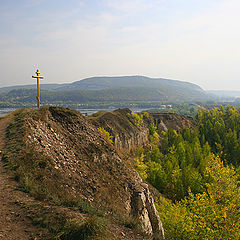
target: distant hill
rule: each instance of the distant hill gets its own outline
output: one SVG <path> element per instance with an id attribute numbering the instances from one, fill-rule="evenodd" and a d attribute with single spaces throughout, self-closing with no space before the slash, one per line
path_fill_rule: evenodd
<path id="1" fill-rule="evenodd" d="M 213 95 L 214 95 L 221 98 L 231 98 L 231 99 L 235 98 L 239 98 L 240 96 L 240 91 L 236 91 L 224 90 L 210 90 L 206 92 Z"/>
<path id="2" fill-rule="evenodd" d="M 199 86 L 188 82 L 159 78 L 151 78 L 143 76 L 121 76 L 119 77 L 93 77 L 74 82 L 70 84 L 66 84 L 63 86 L 58 86 L 60 87 L 56 90 L 77 90 L 75 89 L 82 90 L 99 90 L 117 88 L 142 87 L 146 88 L 144 87 L 150 88 L 148 87 L 161 89 L 162 88 L 174 88 L 178 87 L 197 90 L 198 91 L 203 91 Z"/>
<path id="3" fill-rule="evenodd" d="M 199 101 L 208 99 L 207 93 L 200 87 L 198 85 L 187 82 L 158 78 L 150 78 L 142 76 L 125 76 L 121 77 L 94 77 L 85 79 L 68 84 L 41 84 L 41 95 L 42 103 L 46 104 L 59 102 L 70 103 L 89 103 L 96 102 L 100 103 L 142 101 L 177 101 L 184 102 Z M 19 88 L 21 86 L 16 86 L 0 89 L 0 102 L 7 102 L 15 104 L 20 103 L 26 103 L 30 104 L 35 102 L 36 90 L 32 87 L 37 88 L 33 85 L 27 85 Z"/>
<path id="4" fill-rule="evenodd" d="M 143 76 L 121 76 L 119 77 L 94 77 L 88 78 L 81 80 L 68 84 L 69 83 L 63 84 L 41 84 L 41 88 L 44 89 L 57 91 L 70 90 L 98 90 L 118 88 L 141 87 L 162 88 L 171 87 L 169 88 L 183 87 L 189 89 L 194 89 L 199 91 L 203 91 L 203 89 L 197 85 L 192 83 L 182 81 L 166 79 L 162 78 L 151 78 Z M 0 92 L 13 90 L 14 89 L 23 89 L 21 88 L 27 89 L 36 88 L 35 83 L 30 85 L 20 85 L 0 88 Z"/>
<path id="5" fill-rule="evenodd" d="M 36 88 L 36 84 L 33 84 L 29 85 L 19 85 L 7 87 L 4 87 L 0 88 L 0 93 L 7 92 L 8 92 L 15 89 L 34 89 Z M 41 84 L 41 89 L 52 90 L 58 89 L 59 86 L 63 87 L 66 84 Z"/>

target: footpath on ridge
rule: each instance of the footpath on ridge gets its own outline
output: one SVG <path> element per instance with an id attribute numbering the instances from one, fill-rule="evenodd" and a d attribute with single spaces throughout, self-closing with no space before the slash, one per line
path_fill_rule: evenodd
<path id="1" fill-rule="evenodd" d="M 18 185 L 9 171 L 4 167 L 4 163 L 0 160 L 0 239 L 5 240 L 26 240 L 30 239 L 35 240 L 40 240 L 42 235 L 39 229 L 31 224 L 31 220 L 27 216 L 27 212 L 22 206 L 23 204 L 28 203 L 34 202 L 35 201 L 25 193 L 17 190 Z M 11 114 L 3 118 L 0 118 L 0 159 L 2 159 L 5 143 L 5 135 L 7 127 L 11 121 Z"/>

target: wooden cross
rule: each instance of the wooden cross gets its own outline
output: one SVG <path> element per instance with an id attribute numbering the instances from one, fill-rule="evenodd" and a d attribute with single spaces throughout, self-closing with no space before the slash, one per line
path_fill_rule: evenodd
<path id="1" fill-rule="evenodd" d="M 32 78 L 36 78 L 37 80 L 37 97 L 36 95 L 37 100 L 38 108 L 40 108 L 40 102 L 41 104 L 40 99 L 40 90 L 39 83 L 39 79 L 43 79 L 45 77 L 41 76 L 40 77 L 40 73 L 38 69 L 37 68 L 36 75 L 38 76 L 32 76 Z"/>

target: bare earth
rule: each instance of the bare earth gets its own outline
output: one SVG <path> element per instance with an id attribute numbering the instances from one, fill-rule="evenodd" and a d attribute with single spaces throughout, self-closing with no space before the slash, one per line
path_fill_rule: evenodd
<path id="1" fill-rule="evenodd" d="M 17 190 L 16 189 L 18 185 L 14 180 L 10 173 L 6 169 L 2 161 L 0 161 L 0 239 L 7 240 L 24 240 L 33 239 L 31 240 L 41 239 L 41 234 L 39 230 L 31 224 L 31 220 L 27 218 L 27 214 L 25 209 L 23 208 L 23 204 L 33 202 L 34 200 L 30 198 L 27 194 Z M 5 143 L 5 135 L 6 129 L 11 120 L 11 117 L 6 117 L 0 120 L 0 160 L 3 154 L 3 150 Z"/>
<path id="2" fill-rule="evenodd" d="M 4 152 L 6 130 L 12 118 L 10 114 L 4 118 L 0 118 L 0 236 L 0 240 L 41 240 L 45 238 L 49 234 L 47 230 L 33 225 L 31 219 L 31 213 L 25 206 L 29 206 L 39 202 L 27 194 L 21 191 L 17 190 L 18 184 L 14 179 L 13 173 L 4 166 L 4 162 L 1 161 L 2 156 Z M 149 238 L 144 238 L 140 235 L 136 233 L 135 234 L 129 229 L 125 227 L 120 227 L 116 225 L 110 225 L 110 230 L 113 234 L 121 239 L 132 240 L 148 239 Z M 61 208 L 59 211 L 65 212 L 69 209 L 65 208 Z M 79 214 L 75 213 L 73 215 L 76 219 Z"/>

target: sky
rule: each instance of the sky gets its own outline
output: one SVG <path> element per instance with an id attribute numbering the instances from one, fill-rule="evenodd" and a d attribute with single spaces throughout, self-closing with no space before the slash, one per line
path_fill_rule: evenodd
<path id="1" fill-rule="evenodd" d="M 36 83 L 32 76 L 38 67 L 44 78 L 40 83 L 70 83 L 87 77 L 100 76 L 140 75 L 151 77 L 166 78 L 191 82 L 197 84 L 207 90 L 213 89 L 240 90 L 240 0 L 234 0 L 20 0 L 0 0 L 0 87 Z"/>

